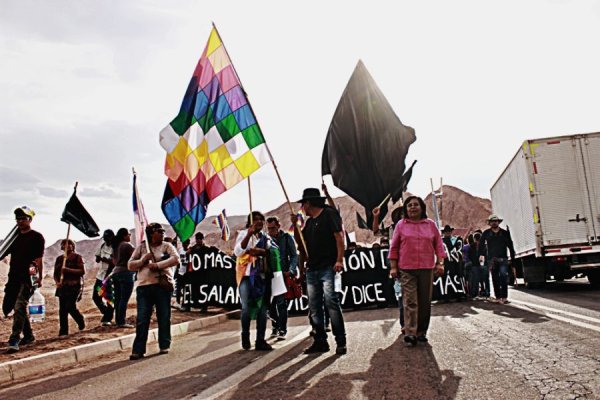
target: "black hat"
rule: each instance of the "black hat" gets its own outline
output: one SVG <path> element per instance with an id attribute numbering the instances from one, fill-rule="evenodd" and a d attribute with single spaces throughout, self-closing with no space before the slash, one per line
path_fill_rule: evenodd
<path id="1" fill-rule="evenodd" d="M 317 188 L 305 188 L 303 192 L 302 198 L 298 201 L 296 202 L 301 203 L 302 203 L 308 200 L 323 200 L 327 197 L 321 196 L 321 191 Z"/>
<path id="2" fill-rule="evenodd" d="M 442 231 L 441 230 L 442 234 L 444 232 L 451 232 L 455 229 L 449 225 L 445 225 Z"/>

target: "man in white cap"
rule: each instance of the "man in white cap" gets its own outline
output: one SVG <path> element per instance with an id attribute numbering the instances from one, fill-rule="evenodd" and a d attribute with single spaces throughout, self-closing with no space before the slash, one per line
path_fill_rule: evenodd
<path id="1" fill-rule="evenodd" d="M 35 340 L 27 314 L 28 303 L 36 288 L 42 286 L 43 268 L 42 258 L 44 253 L 45 239 L 39 232 L 32 230 L 30 225 L 35 212 L 25 205 L 14 210 L 17 226 L 19 231 L 16 238 L 7 251 L 11 256 L 8 278 L 5 289 L 5 296 L 3 302 L 3 311 L 6 316 L 14 309 L 12 332 L 8 342 L 7 353 L 17 352 L 21 346 L 31 343 Z"/>
<path id="2" fill-rule="evenodd" d="M 482 235 L 478 246 L 479 254 L 479 261 L 482 266 L 486 260 L 491 271 L 496 301 L 501 304 L 508 304 L 508 268 L 507 249 L 510 254 L 510 261 L 515 260 L 515 253 L 512 240 L 509 232 L 499 227 L 499 224 L 503 221 L 496 214 L 491 214 L 487 221 L 491 228 L 485 230 Z"/>

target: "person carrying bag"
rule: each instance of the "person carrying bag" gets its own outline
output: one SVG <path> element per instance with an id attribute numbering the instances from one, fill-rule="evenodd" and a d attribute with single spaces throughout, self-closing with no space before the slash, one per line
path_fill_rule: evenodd
<path id="1" fill-rule="evenodd" d="M 171 340 L 170 324 L 171 310 L 171 297 L 174 289 L 173 282 L 173 267 L 179 264 L 179 255 L 173 244 L 163 241 L 165 231 L 159 223 L 150 223 L 146 229 L 147 240 L 138 245 L 134 251 L 128 263 L 128 270 L 137 272 L 137 310 L 136 333 L 132 349 L 130 360 L 137 360 L 144 357 L 153 308 L 156 307 L 158 327 L 158 334 L 159 354 L 167 354 L 170 348 Z"/>

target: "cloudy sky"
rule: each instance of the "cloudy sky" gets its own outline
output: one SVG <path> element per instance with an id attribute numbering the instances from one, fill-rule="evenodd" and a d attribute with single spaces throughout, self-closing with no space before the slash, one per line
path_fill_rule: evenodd
<path id="1" fill-rule="evenodd" d="M 139 190 L 150 220 L 166 222 L 159 207 L 166 179 L 163 174 L 165 152 L 158 144 L 158 133 L 176 115 L 189 80 L 208 37 L 212 20 L 216 24 L 248 95 L 291 198 L 298 199 L 303 188 L 320 184 L 320 157 L 330 120 L 343 90 L 358 60 L 362 60 L 402 121 L 416 129 L 417 138 L 406 161 L 419 160 L 408 190 L 424 196 L 430 189 L 430 177 L 483 197 L 489 197 L 489 189 L 524 139 L 600 131 L 600 0 L 468 1 L 307 1 L 294 3 L 275 1 L 57 1 L 1 0 L 0 21 L 0 236 L 6 235 L 14 223 L 12 208 L 26 203 L 38 212 L 34 226 L 51 242 L 66 234 L 66 225 L 58 220 L 75 182 L 79 181 L 78 195 L 102 229 L 134 226 L 131 208 L 131 169 L 134 165 L 139 175 Z M 286 200 L 270 164 L 252 176 L 254 208 L 269 211 Z M 210 204 L 210 215 L 225 207 L 230 215 L 248 211 L 247 185 L 242 183 Z M 84 237 L 76 231 L 75 240 Z"/>

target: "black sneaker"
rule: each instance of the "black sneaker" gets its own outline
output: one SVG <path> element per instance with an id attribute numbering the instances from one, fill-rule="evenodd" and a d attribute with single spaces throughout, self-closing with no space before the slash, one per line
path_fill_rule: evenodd
<path id="1" fill-rule="evenodd" d="M 273 347 L 265 341 L 263 340 L 261 341 L 257 341 L 255 344 L 255 350 L 258 351 L 269 351 L 273 350 Z"/>
<path id="2" fill-rule="evenodd" d="M 277 337 L 279 333 L 277 329 L 272 329 L 272 333 L 271 333 L 270 337 L 273 338 Z"/>
<path id="3" fill-rule="evenodd" d="M 330 350 L 329 346 L 327 342 L 315 341 L 314 341 L 312 345 L 306 349 L 304 350 L 304 354 L 323 353 L 327 352 Z"/>
<path id="4" fill-rule="evenodd" d="M 249 336 L 250 335 L 246 335 L 242 334 L 242 347 L 244 350 L 248 350 L 251 348 L 251 344 Z"/>
<path id="5" fill-rule="evenodd" d="M 417 340 L 416 336 L 412 335 L 407 335 L 404 337 L 404 341 L 407 346 L 416 346 L 417 342 Z"/>
<path id="6" fill-rule="evenodd" d="M 338 345 L 336 348 L 336 354 L 339 355 L 343 355 L 347 354 L 347 349 L 346 345 Z"/>
<path id="7" fill-rule="evenodd" d="M 428 342 L 428 338 L 424 335 L 420 335 L 416 337 L 418 342 L 422 342 L 424 343 Z"/>
<path id="8" fill-rule="evenodd" d="M 286 338 L 287 332 L 285 331 L 279 331 L 277 335 L 277 339 L 278 341 L 285 340 Z"/>
<path id="9" fill-rule="evenodd" d="M 138 360 L 144 357 L 144 354 L 134 353 L 132 353 L 129 358 L 129 359 L 133 361 Z"/>
<path id="10" fill-rule="evenodd" d="M 28 336 L 30 337 L 25 337 L 21 340 L 19 344 L 23 346 L 28 345 L 36 341 L 34 336 Z"/>

